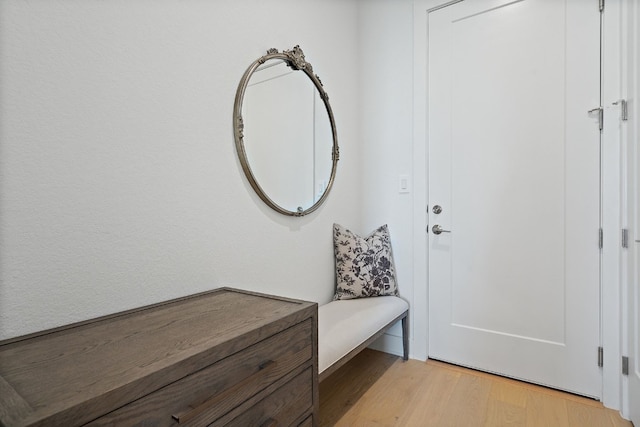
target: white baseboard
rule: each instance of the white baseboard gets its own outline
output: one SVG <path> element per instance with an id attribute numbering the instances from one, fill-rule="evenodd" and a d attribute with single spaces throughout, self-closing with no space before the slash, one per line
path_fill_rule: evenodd
<path id="1" fill-rule="evenodd" d="M 395 355 L 402 357 L 403 353 L 402 337 L 400 336 L 388 334 L 383 334 L 380 338 L 373 342 L 369 347 L 369 348 L 380 351 Z"/>

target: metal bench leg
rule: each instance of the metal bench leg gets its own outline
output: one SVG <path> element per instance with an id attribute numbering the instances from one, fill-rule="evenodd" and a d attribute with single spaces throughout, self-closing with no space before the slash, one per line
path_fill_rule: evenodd
<path id="1" fill-rule="evenodd" d="M 408 315 L 404 315 L 406 316 L 402 318 L 402 325 L 403 347 L 403 360 L 406 360 L 405 361 L 409 359 L 409 352 L 408 331 Z"/>

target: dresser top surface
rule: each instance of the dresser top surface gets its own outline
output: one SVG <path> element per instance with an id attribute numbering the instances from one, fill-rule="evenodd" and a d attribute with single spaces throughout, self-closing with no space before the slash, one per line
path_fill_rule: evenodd
<path id="1" fill-rule="evenodd" d="M 316 310 L 317 304 L 221 288 L 213 291 L 146 307 L 57 329 L 23 339 L 16 339 L 0 342 L 0 393 L 9 398 L 0 400 L 0 422 L 8 417 L 29 419 L 37 420 L 62 411 L 81 412 L 105 410 L 96 400 L 103 401 L 105 396 L 118 405 L 142 396 L 213 363 L 251 344 L 289 327 Z"/>

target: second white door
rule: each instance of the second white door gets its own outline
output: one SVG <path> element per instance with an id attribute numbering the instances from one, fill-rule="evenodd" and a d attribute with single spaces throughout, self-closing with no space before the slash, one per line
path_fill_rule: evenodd
<path id="1" fill-rule="evenodd" d="M 429 357 L 599 398 L 601 394 L 601 374 L 597 361 L 600 338 L 599 303 L 600 143 L 597 115 L 587 111 L 599 105 L 599 13 L 593 2 L 581 0 L 468 0 L 431 12 L 428 19 L 429 57 Z M 433 233 L 436 225 L 444 232 Z"/>

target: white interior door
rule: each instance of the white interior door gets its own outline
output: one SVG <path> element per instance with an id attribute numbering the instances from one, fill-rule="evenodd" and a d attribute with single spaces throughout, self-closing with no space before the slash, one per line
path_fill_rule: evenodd
<path id="1" fill-rule="evenodd" d="M 581 0 L 468 0 L 431 12 L 428 19 L 429 102 L 429 357 L 599 398 L 601 394 L 601 373 L 596 361 L 600 339 L 599 304 L 600 142 L 597 116 L 586 112 L 599 105 L 599 13 L 593 2 Z M 435 234 L 431 228 L 437 225 L 450 232 Z"/>

